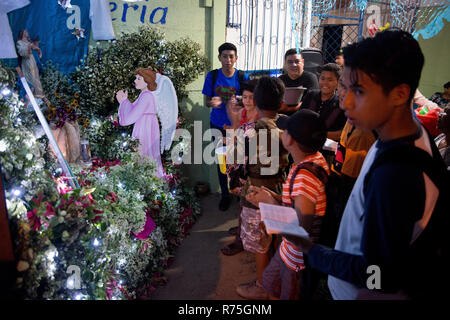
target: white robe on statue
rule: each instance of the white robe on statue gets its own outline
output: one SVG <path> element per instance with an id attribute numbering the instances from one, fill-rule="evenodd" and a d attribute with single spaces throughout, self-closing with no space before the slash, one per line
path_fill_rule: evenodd
<path id="1" fill-rule="evenodd" d="M 0 0 L 0 55 L 0 59 L 17 58 L 12 32 L 10 27 L 9 22 L 7 15 L 8 12 L 15 10 L 30 4 L 29 0 Z"/>
<path id="2" fill-rule="evenodd" d="M 90 11 L 89 16 L 91 20 L 92 36 L 94 40 L 111 40 L 115 39 L 112 23 L 110 14 L 109 1 L 105 0 L 90 0 Z"/>
<path id="3" fill-rule="evenodd" d="M 30 48 L 31 43 L 23 40 L 18 40 L 16 44 L 18 53 L 21 57 L 21 64 L 20 66 L 24 75 L 24 76 L 28 83 L 32 84 L 34 88 L 34 95 L 37 97 L 43 97 L 43 91 L 39 76 L 39 71 L 34 57 Z"/>
<path id="4" fill-rule="evenodd" d="M 15 51 L 14 41 L 11 29 L 9 23 L 8 18 L 6 13 L 0 13 L 0 43 L 2 44 L 0 47 L 0 59 L 17 58 L 16 49 Z"/>

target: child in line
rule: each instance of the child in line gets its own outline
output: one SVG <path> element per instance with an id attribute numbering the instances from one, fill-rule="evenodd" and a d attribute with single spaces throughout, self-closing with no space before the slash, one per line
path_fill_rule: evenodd
<path id="1" fill-rule="evenodd" d="M 242 100 L 243 108 L 239 107 L 235 96 L 228 102 L 227 107 L 228 114 L 232 125 L 224 128 L 229 129 L 237 129 L 236 136 L 240 135 L 244 138 L 251 135 L 254 130 L 256 121 L 259 119 L 259 115 L 254 98 L 254 92 L 257 82 L 256 78 L 243 83 L 242 88 Z M 234 194 L 240 194 L 242 185 L 245 183 L 246 177 L 245 178 L 246 172 L 245 164 L 227 164 L 227 172 L 230 192 Z M 230 233 L 235 236 L 235 240 L 222 248 L 221 251 L 224 255 L 230 256 L 239 253 L 244 250 L 240 236 L 241 227 L 240 210 L 239 211 L 239 225 L 229 230 Z"/>
<path id="2" fill-rule="evenodd" d="M 328 132 L 327 137 L 335 141 L 339 141 L 342 130 L 347 120 L 343 111 L 339 107 L 339 97 L 337 91 L 339 81 L 342 71 L 338 65 L 334 63 L 329 63 L 322 66 L 319 78 L 319 89 L 309 90 L 303 100 L 301 109 L 309 109 L 317 112 L 325 123 Z"/>
<path id="3" fill-rule="evenodd" d="M 324 174 L 329 175 L 329 169 L 325 159 L 319 151 L 322 147 L 326 139 L 326 130 L 325 125 L 319 114 L 311 110 L 301 109 L 289 117 L 280 117 L 277 121 L 277 126 L 283 130 L 282 139 L 283 145 L 293 157 L 294 162 L 287 179 L 284 183 L 282 197 L 278 196 L 266 188 L 252 187 L 251 192 L 246 199 L 256 206 L 261 202 L 294 207 L 297 211 L 300 225 L 306 229 L 314 241 L 318 240 L 320 229 L 321 221 L 326 209 L 326 202 L 325 185 L 317 175 L 303 168 L 297 171 L 297 167 L 307 163 L 319 168 Z M 283 236 L 281 244 L 275 255 L 270 262 L 269 266 L 264 270 L 262 284 L 265 290 L 274 298 L 296 300 L 300 298 L 300 283 L 302 271 L 305 267 L 302 251 Z M 291 192 L 291 183 L 293 179 L 293 185 Z"/>
<path id="4" fill-rule="evenodd" d="M 270 250 L 272 242 L 272 238 L 266 234 L 260 225 L 260 215 L 257 207 L 245 199 L 252 186 L 264 186 L 275 193 L 281 194 L 281 189 L 284 178 L 285 169 L 288 165 L 287 150 L 283 148 L 280 131 L 275 123 L 279 116 L 277 112 L 281 104 L 285 89 L 281 80 L 265 76 L 259 79 L 254 92 L 254 97 L 260 118 L 255 124 L 254 132 L 245 141 L 248 161 L 246 166 L 247 172 L 247 178 L 241 192 L 241 237 L 245 250 L 255 254 L 257 274 L 257 279 L 249 283 L 239 285 L 236 290 L 239 295 L 247 299 L 258 300 L 268 299 L 269 295 L 261 286 L 263 272 L 270 260 Z M 260 159 L 264 156 L 270 157 L 271 162 L 266 164 Z M 265 173 L 264 169 L 275 168 L 275 172 Z M 262 144 L 263 138 L 268 142 L 266 147 Z M 251 145 L 256 145 L 258 150 L 251 150 Z M 277 166 L 273 166 L 275 160 L 279 161 Z M 271 139 L 273 132 L 275 137 Z"/>

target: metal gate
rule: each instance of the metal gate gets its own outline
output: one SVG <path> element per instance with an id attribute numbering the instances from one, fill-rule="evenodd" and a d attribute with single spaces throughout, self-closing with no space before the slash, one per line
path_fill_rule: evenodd
<path id="1" fill-rule="evenodd" d="M 362 37 L 371 36 L 381 28 L 389 26 L 398 28 L 413 33 L 434 23 L 441 16 L 447 14 L 450 1 L 446 0 L 390 0 L 380 1 L 348 0 L 228 0 L 226 40 L 237 45 L 239 58 L 237 64 L 237 68 L 251 72 L 260 72 L 274 75 L 280 73 L 283 66 L 284 54 L 287 49 L 298 47 L 302 48 L 301 43 L 309 43 L 309 47 L 317 48 L 322 51 L 324 62 L 333 62 L 337 51 L 349 43 L 356 41 Z M 305 19 L 305 13 L 309 13 L 309 19 Z"/>

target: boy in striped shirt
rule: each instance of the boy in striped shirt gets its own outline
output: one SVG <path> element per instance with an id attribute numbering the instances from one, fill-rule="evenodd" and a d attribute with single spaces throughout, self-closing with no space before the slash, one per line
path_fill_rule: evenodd
<path id="1" fill-rule="evenodd" d="M 320 228 L 321 219 L 325 213 L 326 207 L 326 201 L 325 186 L 318 177 L 308 170 L 304 169 L 296 170 L 299 165 L 307 163 L 312 163 L 319 166 L 329 175 L 329 169 L 325 159 L 319 151 L 322 147 L 326 139 L 326 127 L 319 114 L 311 110 L 302 109 L 289 117 L 280 117 L 277 121 L 277 126 L 283 130 L 282 139 L 283 145 L 292 155 L 294 162 L 287 179 L 283 185 L 283 192 L 281 197 L 265 188 L 252 187 L 252 192 L 246 199 L 257 206 L 261 202 L 295 207 L 299 217 L 300 225 L 306 229 L 312 237 L 313 241 L 317 239 Z M 280 247 L 263 274 L 262 284 L 265 290 L 274 298 L 295 300 L 300 298 L 300 280 L 301 272 L 305 267 L 303 259 L 303 253 L 292 243 L 283 237 Z M 291 191 L 291 182 L 294 178 L 292 192 Z"/>

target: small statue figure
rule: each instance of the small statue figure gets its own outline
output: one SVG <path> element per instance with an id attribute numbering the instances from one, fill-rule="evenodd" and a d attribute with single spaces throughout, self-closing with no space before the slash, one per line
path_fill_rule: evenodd
<path id="1" fill-rule="evenodd" d="M 32 53 L 32 50 L 36 50 L 40 56 L 42 55 L 41 50 L 38 45 L 38 41 L 31 42 L 27 31 L 22 29 L 19 33 L 18 39 L 16 44 L 19 57 L 19 65 L 21 68 L 25 78 L 34 88 L 35 97 L 40 98 L 44 97 L 43 91 L 39 76 L 39 70 L 35 59 Z"/>

